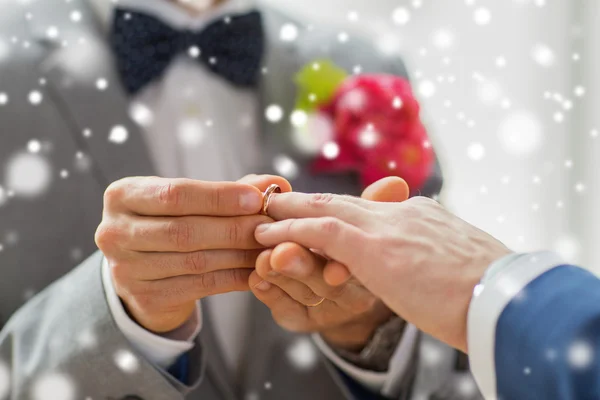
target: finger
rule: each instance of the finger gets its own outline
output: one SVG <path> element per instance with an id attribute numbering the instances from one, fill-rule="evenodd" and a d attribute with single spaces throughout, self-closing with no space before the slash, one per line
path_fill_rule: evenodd
<path id="1" fill-rule="evenodd" d="M 264 304 L 270 309 L 274 319 L 279 325 L 285 329 L 296 332 L 308 332 L 314 329 L 313 323 L 309 317 L 306 307 L 294 300 L 280 288 L 264 280 L 254 271 L 250 276 L 249 281 L 249 285 L 254 295 Z"/>
<path id="2" fill-rule="evenodd" d="M 221 270 L 232 269 L 254 268 L 260 250 L 204 250 L 186 253 L 134 253 L 134 259 L 127 263 L 111 265 L 113 276 L 117 276 L 121 279 L 150 280 L 159 280 L 177 276 L 202 274 Z"/>
<path id="3" fill-rule="evenodd" d="M 137 309 L 144 309 L 156 311 L 168 311 L 177 306 L 209 296 L 237 291 L 249 291 L 248 279 L 253 270 L 247 269 L 232 269 L 210 272 L 205 274 L 180 276 L 161 280 L 141 282 L 129 291 L 133 296 Z"/>
<path id="4" fill-rule="evenodd" d="M 323 278 L 326 283 L 331 286 L 335 287 L 347 283 L 352 277 L 351 273 L 346 266 L 336 261 L 330 261 L 323 267 Z"/>
<path id="5" fill-rule="evenodd" d="M 151 216 L 172 216 L 195 215 L 227 216 L 248 215 L 259 213 L 262 205 L 262 193 L 255 187 L 247 184 L 231 182 L 212 182 L 187 179 L 172 179 L 153 177 L 129 178 L 111 184 L 105 193 L 105 204 L 108 209 L 124 209 L 136 214 Z"/>
<path id="6" fill-rule="evenodd" d="M 348 288 L 342 285 L 332 286 L 328 285 L 323 278 L 323 269 L 328 262 L 326 259 L 295 243 L 283 243 L 274 248 L 270 260 L 270 266 L 274 272 L 278 273 L 302 283 L 308 287 L 310 291 L 316 294 L 318 299 L 325 298 L 335 301 L 342 301 L 347 293 Z M 314 301 L 304 304 L 314 304 Z"/>
<path id="7" fill-rule="evenodd" d="M 281 289 L 297 302 L 306 306 L 310 306 L 318 303 L 322 300 L 324 296 L 319 296 L 304 283 L 302 281 L 286 276 L 274 270 L 273 271 L 271 259 L 275 252 L 268 251 L 264 252 L 258 257 L 256 267 L 256 273 L 264 280 L 275 285 Z"/>
<path id="8" fill-rule="evenodd" d="M 254 186 L 263 193 L 270 185 L 274 184 L 278 185 L 283 193 L 291 192 L 292 190 L 291 184 L 284 178 L 279 176 L 271 175 L 258 175 L 252 174 L 244 177 L 239 180 L 238 179 L 238 183 L 242 183 Z"/>
<path id="9" fill-rule="evenodd" d="M 203 217 L 197 216 L 175 217 L 149 217 L 135 216 L 127 218 L 128 224 L 123 229 L 123 237 L 116 240 L 121 243 L 121 247 L 130 250 L 148 252 L 190 252 L 202 250 L 229 249 L 237 249 L 244 250 L 255 249 L 263 247 L 255 240 L 254 233 L 257 226 L 263 223 L 272 221 L 269 217 L 258 215 L 253 216 L 233 217 L 224 218 L 220 217 Z"/>
<path id="10" fill-rule="evenodd" d="M 294 282 L 300 283 L 306 286 L 312 293 L 316 294 L 316 301 L 310 298 L 303 301 L 295 296 L 277 281 L 272 281 L 298 301 L 306 305 L 312 305 L 324 298 L 336 304 L 343 309 L 354 311 L 357 304 L 367 304 L 372 297 L 370 293 L 360 285 L 342 283 L 335 286 L 330 285 L 324 280 L 323 267 L 328 261 L 295 243 L 285 243 L 274 248 L 270 261 L 271 268 Z M 301 295 L 307 291 L 300 292 Z"/>
<path id="11" fill-rule="evenodd" d="M 356 227 L 335 218 L 327 217 L 320 218 L 291 219 L 262 225 L 257 228 L 255 234 L 257 241 L 266 247 L 272 247 L 285 242 L 295 242 L 307 248 L 319 250 L 328 258 L 332 258 L 344 264 L 359 261 L 363 255 L 367 237 L 365 233 Z"/>
<path id="12" fill-rule="evenodd" d="M 406 181 L 398 177 L 387 177 L 372 184 L 363 191 L 361 198 L 368 200 L 379 202 L 401 202 L 407 200 L 409 197 L 410 190 Z"/>
<path id="13" fill-rule="evenodd" d="M 396 177 L 388 177 L 372 184 L 363 191 L 361 198 L 368 200 L 379 202 L 399 202 L 406 201 L 409 197 L 410 191 L 407 183 L 402 178 Z M 330 261 L 325 266 L 323 270 L 323 278 L 327 284 L 336 287 L 347 283 L 352 277 L 351 273 L 345 265 L 335 261 Z"/>
<path id="14" fill-rule="evenodd" d="M 281 220 L 297 218 L 315 218 L 329 216 L 333 216 L 354 225 L 361 225 L 367 223 L 372 217 L 370 211 L 368 201 L 348 196 L 344 196 L 329 194 L 283 193 L 285 194 L 272 195 L 269 207 L 269 216 L 276 220 Z"/>

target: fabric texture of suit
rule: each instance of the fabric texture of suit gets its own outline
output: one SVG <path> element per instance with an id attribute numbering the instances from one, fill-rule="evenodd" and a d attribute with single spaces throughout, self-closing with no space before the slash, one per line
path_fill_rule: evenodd
<path id="1" fill-rule="evenodd" d="M 495 359 L 498 399 L 549 400 L 556 399 L 565 400 L 600 399 L 600 362 L 597 356 L 600 345 L 600 281 L 588 271 L 573 266 L 563 265 L 546 272 L 526 286 L 504 310 L 499 318 L 496 330 Z"/>
<path id="2" fill-rule="evenodd" d="M 39 140 L 44 150 L 36 160 L 50 171 L 48 188 L 37 197 L 13 197 L 0 207 L 0 240 L 5 241 L 0 257 L 2 276 L 0 283 L 0 322 L 4 324 L 0 337 L 0 358 L 11 370 L 11 399 L 30 399 L 44 382 L 62 382 L 72 389 L 72 398 L 115 399 L 175 399 L 187 395 L 191 399 L 351 399 L 356 397 L 342 375 L 323 359 L 311 370 L 296 370 L 285 355 L 289 345 L 300 337 L 281 330 L 274 324 L 267 309 L 256 300 L 251 306 L 254 326 L 245 357 L 248 366 L 241 385 L 236 388 L 230 382 L 213 334 L 207 322 L 190 354 L 189 376 L 193 386 L 186 386 L 137 355 L 113 321 L 105 299 L 101 276 L 102 255 L 95 251 L 94 232 L 101 218 L 103 191 L 109 183 L 126 176 L 153 175 L 155 171 L 139 129 L 128 116 L 127 98 L 122 88 L 113 83 L 106 92 L 97 90 L 94 82 L 101 76 L 114 83 L 119 81 L 109 48 L 88 5 L 83 1 L 44 0 L 8 8 L 0 14 L 0 35 L 29 43 L 26 49 L 15 46 L 10 56 L 0 62 L 1 87 L 9 96 L 9 102 L 0 108 L 0 159 L 8 166 L 15 157 L 31 157 L 26 151 L 28 140 Z M 359 64 L 365 72 L 385 72 L 407 76 L 400 59 L 385 58 L 357 39 L 340 48 L 335 33 L 316 30 L 292 43 L 279 41 L 279 27 L 291 20 L 275 10 L 261 8 L 267 34 L 267 53 L 263 62 L 268 72 L 261 80 L 258 91 L 263 111 L 269 104 L 279 104 L 288 114 L 293 111 L 295 95 L 293 76 L 305 63 L 326 57 L 348 71 Z M 360 189 L 357 179 L 349 175 L 311 176 L 306 165 L 311 161 L 294 149 L 287 121 L 276 124 L 268 123 L 261 114 L 265 163 L 256 173 L 274 173 L 270 161 L 274 155 L 285 154 L 296 159 L 301 174 L 292 181 L 295 191 L 330 192 L 358 194 Z M 446 380 L 451 367 L 442 361 L 433 365 L 421 364 L 412 392 L 431 393 Z M 117 124 L 128 130 L 128 140 L 120 146 L 108 141 L 108 134 Z M 441 174 L 437 165 L 423 191 L 426 196 L 437 193 L 441 185 Z M 33 89 L 42 93 L 43 101 L 35 106 L 28 101 L 28 95 Z M 399 385 L 396 398 L 407 398 L 411 381 Z M 76 25 L 68 18 L 72 9 L 82 12 L 82 22 Z M 454 353 L 428 338 L 423 343 L 436 345 L 449 360 Z M 46 34 L 51 27 L 60 31 L 60 40 Z M 71 171 L 67 179 L 61 179 L 58 171 L 64 168 Z M 129 356 L 128 367 L 124 368 L 118 361 Z"/>

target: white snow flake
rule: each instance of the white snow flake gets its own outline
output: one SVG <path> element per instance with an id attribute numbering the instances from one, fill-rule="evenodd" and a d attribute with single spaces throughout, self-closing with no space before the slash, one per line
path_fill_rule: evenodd
<path id="1" fill-rule="evenodd" d="M 447 49 L 451 47 L 454 43 L 454 34 L 450 31 L 443 29 L 437 31 L 433 34 L 432 41 L 435 47 L 442 49 Z"/>
<path id="2" fill-rule="evenodd" d="M 49 162 L 43 157 L 38 154 L 34 154 L 23 152 L 15 155 L 9 159 L 6 169 L 5 181 L 9 190 L 14 191 L 15 195 L 26 197 L 35 197 L 41 194 L 48 188 L 52 178 L 51 168 Z"/>
<path id="3" fill-rule="evenodd" d="M 201 144 L 205 138 L 205 130 L 200 120 L 196 118 L 186 118 L 179 123 L 177 130 L 178 137 L 180 144 L 184 147 L 195 147 Z"/>
<path id="4" fill-rule="evenodd" d="M 273 166 L 275 170 L 279 174 L 284 177 L 291 180 L 297 177 L 299 172 L 299 169 L 296 163 L 289 157 L 285 155 L 279 155 L 274 158 L 273 162 Z"/>
<path id="5" fill-rule="evenodd" d="M 34 105 L 38 105 L 42 102 L 43 98 L 43 96 L 41 92 L 34 90 L 29 93 L 28 98 L 29 102 Z"/>
<path id="6" fill-rule="evenodd" d="M 98 90 L 103 91 L 107 89 L 108 87 L 108 83 L 107 79 L 103 78 L 100 78 L 96 80 L 96 87 Z"/>
<path id="7" fill-rule="evenodd" d="M 128 140 L 129 134 L 128 130 L 123 126 L 119 125 L 117 125 L 112 128 L 109 134 L 109 141 L 116 144 L 122 144 L 126 142 Z"/>
<path id="8" fill-rule="evenodd" d="M 594 360 L 595 356 L 594 352 L 594 348 L 591 344 L 585 341 L 580 340 L 573 343 L 569 348 L 567 352 L 567 359 L 570 366 L 575 369 L 580 370 L 588 368 Z"/>
<path id="9" fill-rule="evenodd" d="M 543 67 L 549 67 L 553 65 L 555 61 L 555 55 L 552 49 L 546 45 L 541 43 L 534 46 L 532 50 L 531 55 L 534 60 L 538 64 Z"/>
<path id="10" fill-rule="evenodd" d="M 58 399 L 63 400 L 74 400 L 76 397 L 76 388 L 74 383 L 67 375 L 58 373 L 47 373 L 36 380 L 33 385 L 32 390 L 32 400 L 54 400 Z"/>
<path id="11" fill-rule="evenodd" d="M 434 83 L 429 80 L 425 80 L 420 82 L 418 86 L 418 90 L 421 95 L 422 96 L 426 98 L 432 97 L 436 92 L 436 87 Z"/>
<path id="12" fill-rule="evenodd" d="M 80 22 L 82 19 L 82 14 L 80 11 L 76 10 L 75 10 L 70 13 L 70 17 L 71 21 L 76 22 Z"/>
<path id="13" fill-rule="evenodd" d="M 38 153 L 41 149 L 41 144 L 38 140 L 32 139 L 34 140 L 30 140 L 27 145 L 27 150 L 31 153 Z"/>
<path id="14" fill-rule="evenodd" d="M 328 142 L 323 146 L 323 150 L 322 150 L 324 157 L 330 160 L 337 158 L 340 152 L 339 146 L 334 142 Z"/>
<path id="15" fill-rule="evenodd" d="M 318 360 L 318 353 L 310 339 L 302 337 L 293 342 L 287 350 L 286 354 L 290 363 L 299 370 L 308 370 L 314 368 Z"/>
<path id="16" fill-rule="evenodd" d="M 305 126 L 307 122 L 308 118 L 308 116 L 306 112 L 302 110 L 296 110 L 291 113 L 290 120 L 292 125 L 297 128 Z"/>
<path id="17" fill-rule="evenodd" d="M 272 123 L 277 123 L 281 121 L 284 115 L 283 109 L 278 105 L 273 104 L 273 105 L 268 106 L 265 112 L 265 115 L 268 121 Z"/>
<path id="18" fill-rule="evenodd" d="M 130 117 L 139 125 L 143 127 L 148 127 L 153 123 L 154 117 L 153 112 L 144 104 L 138 102 L 134 102 L 130 107 L 129 112 Z"/>
<path id="19" fill-rule="evenodd" d="M 0 92 L 0 105 L 6 105 L 8 103 L 9 99 L 7 94 L 3 92 Z"/>
<path id="20" fill-rule="evenodd" d="M 486 25 L 490 23 L 491 19 L 491 13 L 488 8 L 482 7 L 478 7 L 474 12 L 473 16 L 474 20 L 477 25 Z"/>
<path id="21" fill-rule="evenodd" d="M 135 355 L 131 351 L 127 350 L 118 350 L 114 355 L 114 360 L 116 365 L 124 372 L 129 373 L 133 373 L 137 371 L 139 367 L 139 361 Z"/>
<path id="22" fill-rule="evenodd" d="M 542 128 L 541 124 L 534 114 L 527 111 L 520 111 L 509 115 L 500 125 L 498 133 L 502 145 L 509 154 L 518 155 L 527 155 L 538 149 L 542 140 Z"/>
<path id="23" fill-rule="evenodd" d="M 559 238 L 554 244 L 553 248 L 556 252 L 562 256 L 562 258 L 570 262 L 578 262 L 577 258 L 581 250 L 581 245 L 575 237 L 568 235 L 566 235 Z"/>
<path id="24" fill-rule="evenodd" d="M 411 16 L 409 10 L 403 7 L 399 7 L 395 9 L 394 9 L 392 13 L 392 19 L 395 24 L 399 25 L 403 25 L 407 24 L 410 20 Z"/>
<path id="25" fill-rule="evenodd" d="M 291 23 L 286 23 L 281 27 L 280 32 L 280 39 L 283 41 L 287 42 L 291 42 L 295 41 L 298 37 L 299 35 L 299 31 L 297 26 Z"/>
<path id="26" fill-rule="evenodd" d="M 469 158 L 475 161 L 478 161 L 484 158 L 485 154 L 485 147 L 480 143 L 473 143 L 468 146 L 467 153 Z"/>

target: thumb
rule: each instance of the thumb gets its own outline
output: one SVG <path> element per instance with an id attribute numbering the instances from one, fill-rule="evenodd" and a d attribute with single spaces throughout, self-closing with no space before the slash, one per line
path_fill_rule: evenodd
<path id="1" fill-rule="evenodd" d="M 405 180 L 398 177 L 387 177 L 372 184 L 363 191 L 361 198 L 368 200 L 380 202 L 401 202 L 406 201 L 409 197 L 409 187 Z"/>
<path id="2" fill-rule="evenodd" d="M 381 202 L 401 202 L 406 201 L 409 197 L 409 187 L 404 179 L 397 177 L 387 177 L 372 184 L 363 191 L 361 198 L 372 201 Z M 347 282 L 353 277 L 346 266 L 336 261 L 331 261 L 324 267 L 323 274 L 325 282 L 331 286 L 339 286 Z"/>

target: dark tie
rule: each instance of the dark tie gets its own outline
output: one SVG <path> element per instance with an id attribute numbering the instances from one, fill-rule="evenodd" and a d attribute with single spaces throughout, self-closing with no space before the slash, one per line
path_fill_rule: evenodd
<path id="1" fill-rule="evenodd" d="M 209 24 L 202 31 L 176 30 L 156 18 L 143 13 L 116 8 L 110 40 L 116 58 L 117 66 L 125 88 L 131 94 L 135 94 L 146 85 L 161 76 L 175 56 L 185 53 L 203 63 L 213 72 L 239 87 L 251 87 L 257 83 L 260 71 L 260 66 L 264 48 L 264 38 L 261 14 L 257 11 L 252 11 L 246 14 L 226 16 Z"/>

